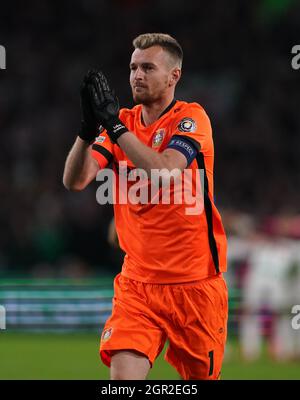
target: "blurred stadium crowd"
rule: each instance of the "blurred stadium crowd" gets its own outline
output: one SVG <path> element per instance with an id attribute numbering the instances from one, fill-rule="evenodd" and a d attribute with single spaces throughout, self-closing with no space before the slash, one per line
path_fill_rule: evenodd
<path id="1" fill-rule="evenodd" d="M 0 180 L 0 274 L 24 273 L 36 276 L 84 276 L 105 271 L 113 273 L 119 269 L 119 256 L 108 244 L 107 232 L 112 213 L 111 206 L 99 206 L 95 200 L 96 182 L 80 194 L 67 193 L 62 184 L 62 173 L 66 156 L 75 138 L 80 121 L 79 92 L 80 81 L 91 66 L 103 69 L 116 89 L 121 105 L 129 107 L 133 106 L 128 81 L 132 39 L 140 33 L 162 31 L 174 35 L 182 45 L 184 52 L 183 76 L 177 91 L 177 98 L 189 101 L 197 101 L 207 110 L 213 126 L 216 158 L 215 163 L 215 188 L 216 202 L 221 211 L 228 234 L 242 236 L 254 231 L 269 235 L 277 235 L 295 239 L 300 238 L 300 168 L 299 157 L 300 137 L 299 90 L 300 72 L 291 69 L 291 49 L 299 35 L 300 2 L 290 0 L 280 1 L 271 0 L 244 2 L 233 0 L 229 3 L 215 0 L 206 3 L 158 0 L 66 1 L 49 1 L 7 2 L 1 6 L 0 41 L 7 51 L 7 71 L 0 71 L 0 127 L 2 141 Z"/>

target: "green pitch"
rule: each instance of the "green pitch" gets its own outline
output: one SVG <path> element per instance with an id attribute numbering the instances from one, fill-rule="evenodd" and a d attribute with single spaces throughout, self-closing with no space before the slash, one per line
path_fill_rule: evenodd
<path id="1" fill-rule="evenodd" d="M 100 361 L 98 357 L 98 336 L 94 334 L 13 334 L 6 331 L 0 331 L 0 379 L 99 379 L 103 380 L 108 379 L 109 371 Z M 238 352 L 238 345 L 234 342 L 230 342 L 228 356 L 223 366 L 222 379 L 300 379 L 300 362 L 274 363 L 264 355 L 258 362 L 248 363 L 241 361 Z M 161 355 L 155 364 L 149 375 L 149 379 L 178 379 L 178 375 L 174 369 L 166 363 Z"/>

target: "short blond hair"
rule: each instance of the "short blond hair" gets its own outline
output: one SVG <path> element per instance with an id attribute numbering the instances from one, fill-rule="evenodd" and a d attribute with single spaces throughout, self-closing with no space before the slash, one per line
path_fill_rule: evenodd
<path id="1" fill-rule="evenodd" d="M 133 41 L 133 45 L 135 49 L 146 49 L 153 46 L 159 46 L 163 48 L 174 60 L 178 65 L 181 69 L 182 65 L 183 55 L 183 51 L 177 40 L 168 34 L 160 33 L 145 33 L 147 34 L 142 34 L 136 37 Z"/>

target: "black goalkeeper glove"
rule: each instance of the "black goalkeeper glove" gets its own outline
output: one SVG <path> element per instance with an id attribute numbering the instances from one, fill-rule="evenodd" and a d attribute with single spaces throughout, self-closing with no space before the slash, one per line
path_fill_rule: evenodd
<path id="1" fill-rule="evenodd" d="M 92 108 L 89 91 L 88 84 L 90 78 L 96 71 L 89 71 L 85 77 L 81 86 L 80 91 L 81 118 L 81 127 L 78 136 L 83 140 L 91 144 L 95 139 L 99 132 L 99 124 L 97 121 Z"/>
<path id="2" fill-rule="evenodd" d="M 98 123 L 106 129 L 111 141 L 116 144 L 117 141 L 122 134 L 128 131 L 125 125 L 119 120 L 119 103 L 114 91 L 111 90 L 103 73 L 100 71 L 90 75 L 88 82 L 88 88 L 90 96 L 90 100 L 95 117 Z"/>

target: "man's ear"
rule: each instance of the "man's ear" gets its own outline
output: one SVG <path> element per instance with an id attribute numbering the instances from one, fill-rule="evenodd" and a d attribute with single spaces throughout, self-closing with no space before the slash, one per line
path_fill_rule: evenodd
<path id="1" fill-rule="evenodd" d="M 181 69 L 177 67 L 176 67 L 172 70 L 171 74 L 171 78 L 169 83 L 169 87 L 170 86 L 176 85 L 179 80 L 181 76 Z"/>

